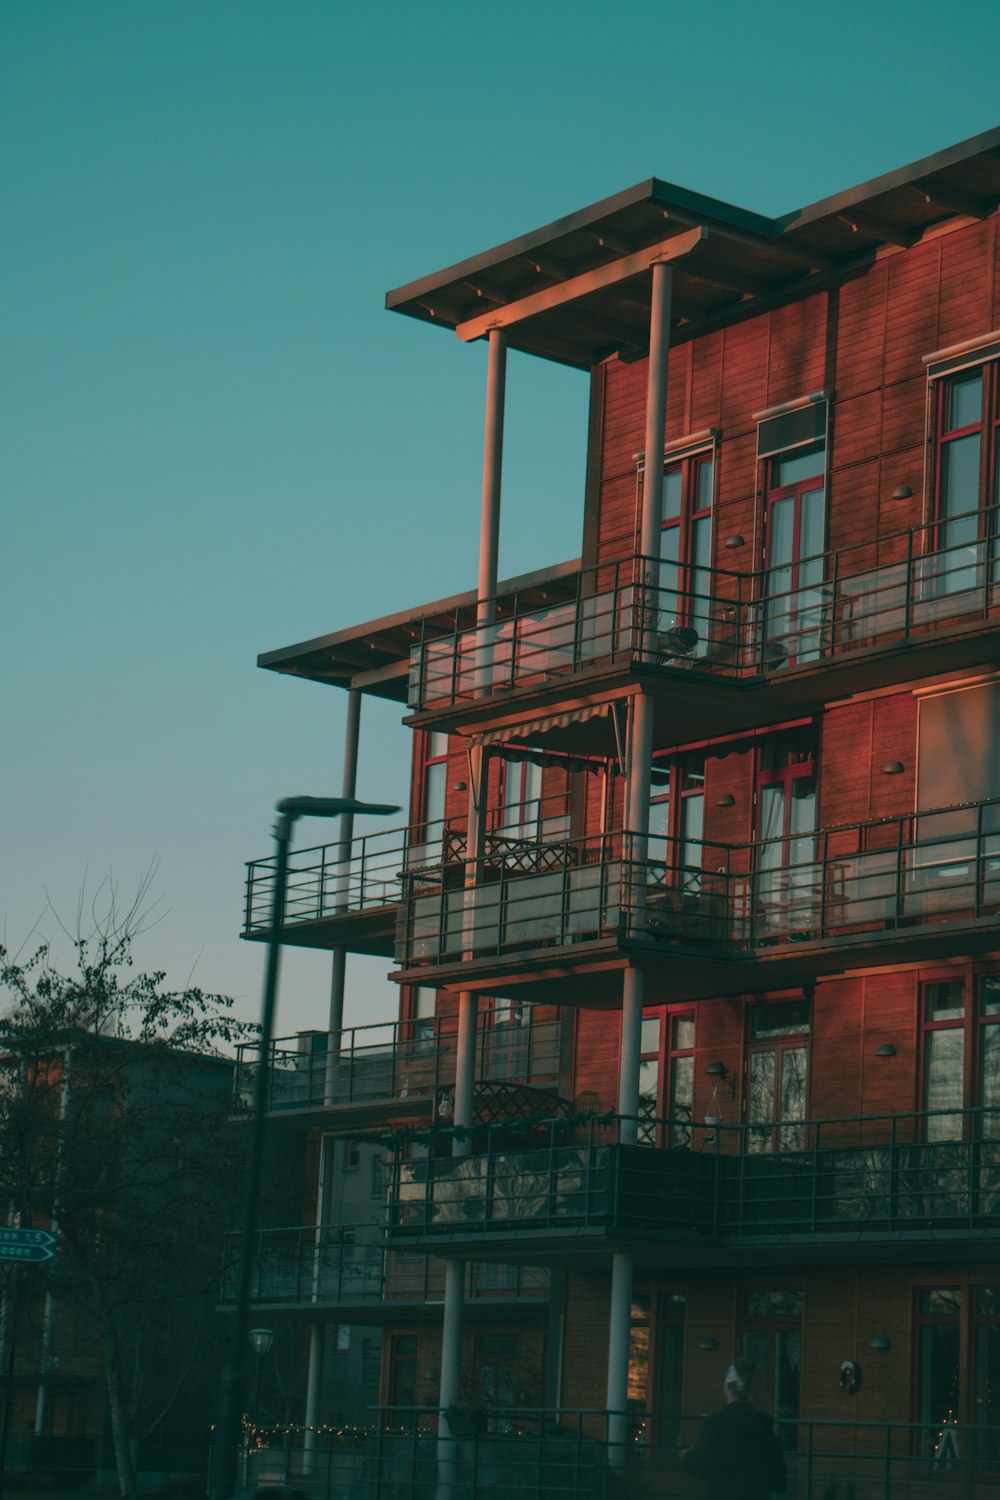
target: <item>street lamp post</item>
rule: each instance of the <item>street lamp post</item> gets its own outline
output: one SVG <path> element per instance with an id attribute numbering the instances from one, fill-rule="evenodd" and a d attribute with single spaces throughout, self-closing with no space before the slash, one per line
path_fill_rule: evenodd
<path id="1" fill-rule="evenodd" d="M 253 1412 L 253 1427 L 256 1431 L 260 1426 L 260 1388 L 263 1359 L 271 1348 L 274 1336 L 273 1330 L 264 1328 L 249 1329 L 249 1344 L 255 1359 L 255 1388 Z M 244 1487 L 249 1486 L 250 1478 L 251 1449 L 248 1443 L 244 1471 Z"/>
<path id="2" fill-rule="evenodd" d="M 276 804 L 277 819 L 273 831 L 276 848 L 274 887 L 260 1028 L 259 1057 L 251 1114 L 244 1212 L 237 1273 L 236 1297 L 229 1360 L 221 1382 L 219 1426 L 214 1451 L 212 1494 L 216 1500 L 228 1500 L 235 1490 L 238 1461 L 238 1431 L 242 1404 L 245 1354 L 254 1242 L 257 1232 L 268 1093 L 268 1081 L 288 869 L 288 855 L 293 825 L 301 815 L 332 818 L 347 813 L 386 815 L 401 811 L 396 805 L 366 803 L 350 798 L 323 798 L 302 796 L 284 799 Z"/>

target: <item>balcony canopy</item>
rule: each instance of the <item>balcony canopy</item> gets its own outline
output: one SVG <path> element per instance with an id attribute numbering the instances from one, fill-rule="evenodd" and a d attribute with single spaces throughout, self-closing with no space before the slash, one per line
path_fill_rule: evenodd
<path id="1" fill-rule="evenodd" d="M 766 217 L 653 178 L 486 252 L 387 293 L 386 307 L 458 332 L 463 341 L 482 337 L 493 327 L 506 327 L 511 347 L 584 370 L 613 355 L 632 360 L 646 355 L 652 263 L 665 260 L 674 264 L 674 340 L 688 338 L 845 275 L 891 247 L 910 248 L 931 228 L 956 216 L 981 220 L 1000 203 L 1000 129 L 995 129 L 864 184 L 778 218 Z"/>
<path id="2" fill-rule="evenodd" d="M 411 648 L 421 640 L 471 628 L 475 624 L 477 597 L 475 589 L 438 601 L 418 606 L 295 645 L 259 654 L 257 661 L 261 668 L 341 687 L 356 689 L 402 703 L 407 702 L 407 681 Z M 497 612 L 503 618 L 515 593 L 522 608 L 536 608 L 575 596 L 580 568 L 578 558 L 501 582 L 498 587 Z"/>

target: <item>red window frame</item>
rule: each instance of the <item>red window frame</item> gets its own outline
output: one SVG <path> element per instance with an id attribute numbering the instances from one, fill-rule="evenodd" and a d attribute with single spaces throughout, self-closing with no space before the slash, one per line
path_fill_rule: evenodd
<path id="1" fill-rule="evenodd" d="M 425 831 L 428 823 L 427 812 L 431 775 L 436 768 L 443 767 L 442 806 L 442 820 L 445 813 L 448 752 L 448 737 L 445 733 L 428 730 L 423 733 L 420 747 L 417 815 L 415 821 L 421 830 Z M 436 732 L 444 741 L 444 751 L 432 755 L 430 752 L 434 746 Z"/>
<path id="2" fill-rule="evenodd" d="M 942 511 L 943 460 L 949 445 L 958 440 L 977 434 L 988 441 L 996 423 L 996 384 L 989 366 L 974 365 L 941 377 L 936 381 L 935 402 L 935 430 L 936 436 L 933 505 L 933 548 L 938 548 L 941 525 L 954 517 L 945 516 Z M 974 374 L 982 379 L 983 385 L 979 421 L 951 429 L 947 425 L 950 393 L 956 383 L 969 378 Z M 993 408 L 993 423 L 984 422 L 985 413 Z M 981 446 L 980 455 L 980 485 L 983 472 L 983 450 Z M 982 510 L 982 497 L 980 493 L 978 509 Z"/>
<path id="3" fill-rule="evenodd" d="M 681 500 L 678 515 L 661 521 L 661 557 L 663 533 L 678 530 L 677 585 L 678 602 L 677 625 L 689 624 L 692 614 L 691 573 L 698 566 L 693 559 L 693 537 L 696 524 L 700 521 L 713 519 L 715 494 L 715 449 L 711 448 L 665 463 L 663 475 L 681 474 Z M 712 482 L 708 505 L 700 505 L 701 471 L 707 465 L 712 465 Z M 709 536 L 709 557 L 708 568 L 712 566 L 712 536 L 710 527 Z"/>
<path id="4" fill-rule="evenodd" d="M 648 835 L 658 841 L 663 840 L 667 846 L 665 863 L 668 884 L 679 878 L 685 841 L 685 803 L 695 799 L 701 799 L 704 810 L 707 758 L 704 751 L 689 751 L 678 755 L 670 752 L 653 754 L 653 769 L 665 767 L 669 769 L 669 781 L 662 793 L 658 794 L 651 789 L 649 800 L 650 822 L 653 808 L 666 806 L 667 810 L 666 832 Z"/>
<path id="5" fill-rule="evenodd" d="M 817 789 L 817 749 L 814 735 L 798 735 L 794 733 L 787 735 L 777 735 L 771 743 L 765 742 L 758 747 L 756 775 L 755 819 L 757 843 L 764 841 L 759 827 L 762 789 L 781 785 L 783 793 L 783 826 L 781 832 L 773 837 L 783 843 L 783 864 L 787 864 L 788 846 L 792 839 L 803 835 L 794 835 L 791 831 L 792 785 L 797 780 L 811 779 Z M 765 765 L 764 761 L 770 754 L 778 763 L 772 766 Z"/>

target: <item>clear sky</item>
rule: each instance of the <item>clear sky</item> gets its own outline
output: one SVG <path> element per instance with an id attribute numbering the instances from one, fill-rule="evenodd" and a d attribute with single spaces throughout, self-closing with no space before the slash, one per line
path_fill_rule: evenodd
<path id="1" fill-rule="evenodd" d="M 671 0 L 509 0 L 503 5 L 317 0 L 1 0 L 0 9 L 0 482 L 4 516 L 1 920 L 9 947 L 59 932 L 52 906 L 72 929 L 79 890 L 112 873 L 127 896 L 154 859 L 164 918 L 139 947 L 144 963 L 236 996 L 245 1015 L 258 1011 L 262 949 L 238 941 L 244 860 L 269 852 L 271 811 L 279 795 L 340 792 L 344 695 L 256 670 L 255 654 L 471 586 L 476 576 L 485 351 L 383 310 L 384 292 L 653 175 L 761 212 L 781 214 L 1000 124 L 1000 7 L 992 0 L 940 0 L 678 4 Z M 577 555 L 580 544 L 586 377 L 515 354 L 510 361 L 500 565 L 506 574 Z M 365 714 L 359 796 L 404 802 L 407 746 L 396 707 L 376 704 Z M 328 963 L 321 955 L 286 958 L 278 1032 L 325 1024 Z M 383 962 L 351 960 L 348 1021 L 380 1019 L 396 1006 Z M 319 842 L 332 825 L 313 824 L 299 838 Z"/>

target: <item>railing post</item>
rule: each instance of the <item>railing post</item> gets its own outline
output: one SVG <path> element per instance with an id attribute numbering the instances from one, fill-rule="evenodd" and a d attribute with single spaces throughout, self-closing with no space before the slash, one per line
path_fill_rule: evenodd
<path id="1" fill-rule="evenodd" d="M 907 534 L 907 549 L 904 608 L 904 641 L 910 638 L 913 612 L 913 566 L 914 532 L 911 528 Z"/>
<path id="2" fill-rule="evenodd" d="M 833 554 L 833 567 L 831 581 L 832 586 L 830 614 L 829 637 L 829 649 L 827 654 L 831 656 L 836 655 L 836 625 L 839 581 L 840 551 L 836 550 Z"/>
<path id="3" fill-rule="evenodd" d="M 894 1228 L 896 1216 L 898 1172 L 898 1155 L 896 1133 L 897 1117 L 894 1113 L 890 1118 L 889 1164 L 888 1202 L 887 1206 L 888 1216 L 888 1222 L 887 1227 L 890 1231 Z"/>
<path id="4" fill-rule="evenodd" d="M 521 617 L 519 613 L 519 591 L 514 592 L 511 624 L 510 662 L 508 684 L 511 689 L 516 685 L 517 675 L 517 661 L 519 641 L 518 634 Z"/>
<path id="5" fill-rule="evenodd" d="M 893 925 L 898 927 L 904 915 L 905 894 L 904 860 L 903 856 L 904 846 L 903 834 L 904 826 L 904 820 L 901 816 L 897 821 L 897 842 L 894 913 Z M 914 837 L 914 846 L 916 841 Z"/>
<path id="6" fill-rule="evenodd" d="M 977 808 L 975 875 L 974 915 L 979 918 L 982 908 L 982 895 L 985 887 L 986 871 L 986 862 L 983 832 L 983 820 L 984 804 L 980 802 Z"/>

